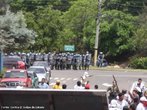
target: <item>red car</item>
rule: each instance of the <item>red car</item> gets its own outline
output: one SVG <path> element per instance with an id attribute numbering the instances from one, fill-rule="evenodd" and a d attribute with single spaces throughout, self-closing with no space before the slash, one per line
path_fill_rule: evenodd
<path id="1" fill-rule="evenodd" d="M 15 68 L 18 69 L 26 69 L 25 61 L 24 63 L 23 60 L 18 56 L 4 56 L 4 61 L 3 62 L 4 68 L 9 69 Z"/>
<path id="2" fill-rule="evenodd" d="M 19 86 L 26 87 L 31 87 L 32 85 L 32 81 L 30 77 L 28 76 L 28 72 L 26 70 L 18 69 L 9 69 L 11 70 L 7 70 L 4 75 L 2 79 L 1 80 L 1 84 L 5 84 L 7 88 L 8 87 L 15 87 Z"/>

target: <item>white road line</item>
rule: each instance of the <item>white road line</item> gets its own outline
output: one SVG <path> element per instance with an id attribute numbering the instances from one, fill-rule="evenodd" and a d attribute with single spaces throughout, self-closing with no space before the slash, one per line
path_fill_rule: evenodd
<path id="1" fill-rule="evenodd" d="M 67 78 L 66 80 L 71 80 L 71 78 Z"/>
<path id="2" fill-rule="evenodd" d="M 103 83 L 102 85 L 108 87 L 112 87 L 112 84 L 107 83 Z"/>
<path id="3" fill-rule="evenodd" d="M 60 78 L 57 77 L 55 78 L 54 79 L 54 80 L 58 80 Z"/>
<path id="4" fill-rule="evenodd" d="M 113 75 L 116 77 L 127 77 L 128 78 L 129 77 L 134 78 L 138 78 L 138 75 L 133 75 L 135 74 L 131 75 Z M 112 77 L 112 75 L 95 75 L 93 76 L 100 77 L 105 77 L 103 76 L 108 77 Z M 147 75 L 140 75 L 139 77 L 143 78 L 147 78 Z"/>
<path id="5" fill-rule="evenodd" d="M 79 80 L 78 79 L 78 78 L 74 78 L 73 81 Z"/>
<path id="6" fill-rule="evenodd" d="M 52 85 L 50 86 L 57 84 L 55 83 L 51 83 L 48 85 Z"/>
<path id="7" fill-rule="evenodd" d="M 66 78 L 62 78 L 59 80 L 64 80 Z"/>

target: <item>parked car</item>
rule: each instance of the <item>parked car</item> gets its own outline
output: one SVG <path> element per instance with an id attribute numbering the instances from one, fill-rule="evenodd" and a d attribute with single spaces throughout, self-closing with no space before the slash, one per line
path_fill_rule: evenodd
<path id="1" fill-rule="evenodd" d="M 9 69 L 15 68 L 16 69 L 26 69 L 25 61 L 24 63 L 23 60 L 18 56 L 4 56 L 3 58 L 3 62 L 4 68 Z"/>
<path id="2" fill-rule="evenodd" d="M 15 87 L 19 86 L 26 87 L 31 87 L 32 85 L 32 81 L 28 74 L 29 73 L 25 70 L 19 69 L 9 69 L 11 70 L 7 70 L 4 74 L 3 78 L 1 80 L 1 84 L 4 84 L 8 87 Z"/>
<path id="3" fill-rule="evenodd" d="M 28 69 L 28 73 L 30 71 L 34 71 L 37 75 L 38 79 L 39 77 L 39 82 L 41 82 L 42 78 L 45 78 L 49 84 L 51 75 L 44 66 L 32 66 Z"/>
<path id="4" fill-rule="evenodd" d="M 38 88 L 39 80 L 36 73 L 33 71 L 28 71 L 28 75 L 31 77 L 32 81 L 32 88 Z"/>
<path id="5" fill-rule="evenodd" d="M 46 67 L 47 71 L 50 72 L 51 75 L 51 69 L 49 63 L 46 61 L 35 61 L 33 64 L 33 66 L 42 66 Z"/>

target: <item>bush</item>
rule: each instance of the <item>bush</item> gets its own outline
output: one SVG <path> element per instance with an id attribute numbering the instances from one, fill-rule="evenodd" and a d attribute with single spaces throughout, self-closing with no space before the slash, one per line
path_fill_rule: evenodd
<path id="1" fill-rule="evenodd" d="M 134 58 L 133 58 L 130 63 L 130 67 L 132 68 L 139 69 L 147 69 L 147 57 L 143 57 L 137 58 L 138 57 Z"/>

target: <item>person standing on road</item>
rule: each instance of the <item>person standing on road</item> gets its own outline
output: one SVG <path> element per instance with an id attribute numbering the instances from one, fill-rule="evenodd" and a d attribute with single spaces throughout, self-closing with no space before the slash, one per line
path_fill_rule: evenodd
<path id="1" fill-rule="evenodd" d="M 62 86 L 60 84 L 60 80 L 57 80 L 55 85 L 53 85 L 53 89 L 62 89 Z"/>
<path id="2" fill-rule="evenodd" d="M 94 89 L 98 89 L 98 85 L 96 85 L 98 84 L 94 85 Z"/>
<path id="3" fill-rule="evenodd" d="M 90 85 L 88 80 L 85 86 L 85 89 L 90 89 Z"/>
<path id="4" fill-rule="evenodd" d="M 82 85 L 81 81 L 77 81 L 77 83 L 74 87 L 74 89 L 79 90 L 83 90 L 84 88 Z"/>
<path id="5" fill-rule="evenodd" d="M 66 89 L 67 87 L 66 83 L 65 85 L 64 83 L 62 86 L 62 89 Z"/>
<path id="6" fill-rule="evenodd" d="M 90 76 L 86 70 L 82 76 L 81 75 L 81 80 L 82 86 L 85 86 L 87 82 L 87 78 L 90 77 Z"/>
<path id="7" fill-rule="evenodd" d="M 135 88 L 141 89 L 140 90 L 141 93 L 144 92 L 145 88 L 145 85 L 141 78 L 139 78 L 137 82 L 136 80 L 132 85 L 130 92 L 132 93 Z M 141 96 L 143 94 L 140 94 L 140 98 Z"/>
<path id="8" fill-rule="evenodd" d="M 40 82 L 38 86 L 40 87 L 38 88 L 45 89 L 49 89 L 49 85 L 47 84 L 45 78 L 42 78 L 41 84 Z"/>

